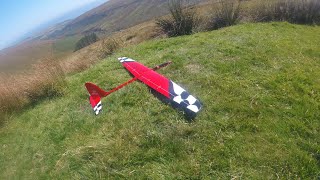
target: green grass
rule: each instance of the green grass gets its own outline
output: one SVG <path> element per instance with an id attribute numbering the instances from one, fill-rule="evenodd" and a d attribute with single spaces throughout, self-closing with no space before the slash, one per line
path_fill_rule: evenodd
<path id="1" fill-rule="evenodd" d="M 138 46 L 124 49 L 86 71 L 69 77 L 65 96 L 40 103 L 33 108 L 12 116 L 0 130 L 0 179 L 71 179 L 143 178 L 162 179 L 238 178 L 253 179 L 317 179 L 320 175 L 320 48 L 320 27 L 293 25 L 286 23 L 271 23 L 267 24 L 246 24 L 209 32 L 169 39 L 147 42 Z M 84 82 L 91 81 L 107 89 L 113 87 L 130 78 L 116 58 L 120 56 L 131 57 L 151 67 L 169 60 L 173 61 L 172 65 L 161 70 L 161 73 L 182 85 L 203 102 L 204 108 L 194 122 L 188 123 L 181 113 L 162 103 L 149 93 L 148 89 L 142 83 L 136 82 L 103 100 L 104 110 L 100 116 L 94 116 L 89 104 Z"/>

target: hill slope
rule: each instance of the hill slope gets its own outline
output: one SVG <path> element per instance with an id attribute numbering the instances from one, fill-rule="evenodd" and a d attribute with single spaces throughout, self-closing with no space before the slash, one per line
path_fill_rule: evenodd
<path id="1" fill-rule="evenodd" d="M 62 28 L 61 27 L 55 31 L 45 34 L 44 36 L 50 39 L 54 39 L 69 36 L 77 35 L 92 32 L 105 34 L 109 34 L 113 32 L 122 30 L 141 23 L 152 19 L 156 17 L 162 16 L 168 14 L 167 0 L 111 0 L 93 9 L 76 18 L 69 22 Z M 209 0 L 190 0 L 190 3 L 198 3 L 203 2 Z"/>
<path id="2" fill-rule="evenodd" d="M 320 27 L 301 26 L 284 23 L 272 23 L 268 24 L 245 24 L 216 31 L 175 38 L 149 42 L 138 46 L 125 49 L 84 72 L 69 77 L 65 97 L 45 101 L 18 115 L 13 116 L 5 126 L 0 129 L 0 179 L 11 177 L 23 179 L 56 178 L 60 179 L 81 178 L 99 179 L 116 177 L 121 178 L 190 178 L 265 178 L 319 178 L 320 162 L 320 108 L 320 48 L 318 44 L 320 40 Z M 142 83 L 137 82 L 103 100 L 104 110 L 101 116 L 95 117 L 87 101 L 87 94 L 83 85 L 87 81 L 92 81 L 108 89 L 130 78 L 128 74 L 115 59 L 120 56 L 129 56 L 149 66 L 152 66 L 171 59 L 174 63 L 160 72 L 181 84 L 204 103 L 204 108 L 195 121 L 187 124 L 182 114 L 157 100 Z"/>

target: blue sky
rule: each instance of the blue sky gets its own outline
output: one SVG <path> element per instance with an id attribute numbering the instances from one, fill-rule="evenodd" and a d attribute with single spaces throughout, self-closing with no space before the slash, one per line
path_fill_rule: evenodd
<path id="1" fill-rule="evenodd" d="M 23 35 L 37 26 L 76 8 L 80 7 L 84 5 L 96 1 L 94 0 L 0 0 L 0 49 L 4 48 L 11 43 L 15 41 Z"/>

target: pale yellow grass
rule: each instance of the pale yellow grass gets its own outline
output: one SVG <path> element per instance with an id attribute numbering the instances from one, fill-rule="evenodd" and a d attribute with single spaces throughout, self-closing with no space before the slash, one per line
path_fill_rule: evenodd
<path id="1" fill-rule="evenodd" d="M 50 59 L 46 59 L 40 63 L 33 65 L 32 69 L 27 71 L 13 74 L 8 74 L 2 73 L 0 76 L 0 84 L 1 82 L 0 91 L 0 110 L 1 114 L 8 113 L 21 110 L 23 108 L 28 105 L 32 105 L 42 99 L 46 98 L 50 98 L 62 95 L 64 87 L 65 81 L 64 79 L 65 77 L 64 73 L 60 65 L 54 61 Z"/>

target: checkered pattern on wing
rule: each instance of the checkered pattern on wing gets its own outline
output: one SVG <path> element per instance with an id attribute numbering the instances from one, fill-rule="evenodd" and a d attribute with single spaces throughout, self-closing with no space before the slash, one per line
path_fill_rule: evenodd
<path id="1" fill-rule="evenodd" d="M 97 115 L 101 112 L 102 108 L 102 105 L 101 100 L 93 109 L 96 115 Z"/>
<path id="2" fill-rule="evenodd" d="M 183 108 L 186 108 L 191 111 L 195 113 L 199 112 L 201 108 L 201 104 L 199 100 L 198 100 L 193 96 L 191 95 L 185 90 L 174 82 L 170 81 L 170 92 L 172 100 L 178 104 Z"/>

